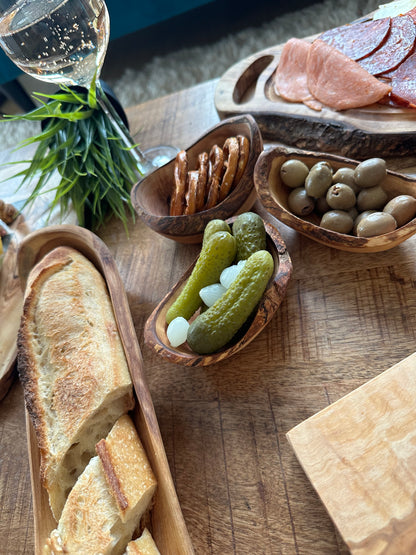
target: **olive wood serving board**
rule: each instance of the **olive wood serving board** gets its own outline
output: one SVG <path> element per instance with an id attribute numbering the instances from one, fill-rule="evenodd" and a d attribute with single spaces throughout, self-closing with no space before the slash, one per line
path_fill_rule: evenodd
<path id="1" fill-rule="evenodd" d="M 300 463 L 353 555 L 389 555 L 410 554 L 416 552 L 416 405 L 416 354 L 415 352 L 376 377 L 301 423 L 286 433 Z"/>
<path id="2" fill-rule="evenodd" d="M 72 225 L 61 225 L 48 227 L 30 234 L 22 241 L 18 256 L 18 267 L 23 289 L 27 281 L 30 271 L 41 258 L 57 246 L 68 246 L 76 249 L 89 259 L 102 274 L 109 292 L 118 328 L 123 345 L 135 392 L 136 405 L 132 415 L 139 434 L 158 482 L 151 513 L 150 529 L 161 552 L 167 555 L 193 555 L 194 552 L 182 513 L 169 467 L 153 404 L 144 373 L 142 356 L 131 315 L 126 292 L 115 262 L 104 242 L 91 232 L 83 228 Z M 35 433 L 30 419 L 26 412 L 26 423 L 30 463 L 35 529 L 35 555 L 42 554 L 46 538 L 57 525 L 50 511 L 46 490 L 41 486 L 39 475 L 40 456 Z"/>
<path id="3" fill-rule="evenodd" d="M 272 82 L 273 75 L 277 67 L 284 44 L 280 44 L 260 51 L 238 62 L 229 68 L 220 79 L 216 88 L 214 98 L 215 106 L 221 118 L 248 112 L 256 119 L 264 139 L 281 142 L 301 149 L 334 152 L 352 158 L 361 159 L 375 156 L 388 157 L 414 154 L 416 146 L 416 109 L 394 107 L 380 104 L 376 104 L 358 109 L 336 111 L 325 107 L 318 112 L 300 103 L 287 102 L 275 93 Z M 319 35 L 314 35 L 304 39 L 311 41 Z M 370 14 L 361 20 L 370 19 Z"/>

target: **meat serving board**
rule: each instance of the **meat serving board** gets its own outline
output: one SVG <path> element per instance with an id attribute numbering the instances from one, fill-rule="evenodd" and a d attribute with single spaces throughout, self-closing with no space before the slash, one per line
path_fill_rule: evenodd
<path id="1" fill-rule="evenodd" d="M 335 152 L 351 158 L 359 159 L 376 156 L 387 157 L 412 155 L 416 146 L 416 109 L 378 103 L 364 107 L 339 111 L 323 106 L 320 112 L 300 103 L 286 101 L 275 92 L 273 80 L 284 45 L 284 43 L 258 52 L 238 62 L 229 68 L 219 80 L 215 93 L 214 104 L 221 118 L 248 112 L 254 116 L 265 139 L 279 142 L 302 149 Z M 319 36 L 317 35 L 303 39 L 311 42 Z M 365 22 L 373 16 L 370 15 L 359 21 Z"/>

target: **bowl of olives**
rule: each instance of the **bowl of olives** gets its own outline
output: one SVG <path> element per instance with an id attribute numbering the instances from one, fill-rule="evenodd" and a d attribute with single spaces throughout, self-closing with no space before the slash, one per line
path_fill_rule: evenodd
<path id="1" fill-rule="evenodd" d="M 258 159 L 254 171 L 254 182 L 258 197 L 265 208 L 274 216 L 285 224 L 306 236 L 327 246 L 351 252 L 377 252 L 387 250 L 401 243 L 416 232 L 416 188 L 414 179 L 387 169 L 385 159 L 371 158 L 361 161 L 354 160 L 333 154 L 320 153 L 278 146 L 262 152 Z"/>

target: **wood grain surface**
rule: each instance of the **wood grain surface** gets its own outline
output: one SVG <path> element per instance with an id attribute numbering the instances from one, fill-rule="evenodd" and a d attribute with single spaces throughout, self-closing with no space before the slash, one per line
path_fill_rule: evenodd
<path id="1" fill-rule="evenodd" d="M 99 233 L 114 257 L 126 290 L 135 328 L 142 351 L 145 371 L 182 510 L 196 553 L 222 555 L 234 554 L 345 555 L 348 549 L 299 463 L 286 437 L 290 429 L 414 352 L 416 336 L 416 237 L 411 238 L 389 251 L 364 255 L 335 250 L 319 244 L 277 222 L 277 227 L 285 241 L 293 263 L 293 272 L 286 296 L 271 322 L 245 349 L 226 361 L 204 368 L 190 368 L 165 361 L 145 346 L 143 339 L 144 325 L 152 310 L 195 258 L 199 246 L 176 243 L 153 232 L 137 219 L 130 224 L 128 238 L 120 222 L 112 221 Z M 23 397 L 17 380 L 0 405 L 0 522 L 1 552 L 10 555 L 32 554 L 34 545 L 31 496 L 25 431 Z M 192 143 L 219 119 L 214 103 L 215 80 L 181 92 L 127 110 L 131 126 L 142 146 L 150 147 L 162 143 L 171 143 L 182 149 Z M 389 167 L 413 166 L 413 160 L 389 159 Z"/>
<path id="2" fill-rule="evenodd" d="M 302 149 L 332 152 L 352 158 L 362 159 L 366 157 L 377 156 L 412 155 L 416 146 L 416 110 L 379 104 L 353 109 L 338 111 L 325 107 L 318 111 L 312 109 L 303 104 L 286 101 L 274 91 L 273 78 L 284 45 L 277 45 L 253 54 L 230 67 L 222 76 L 215 91 L 215 104 L 222 118 L 246 112 L 254 115 L 265 139 L 277 141 Z"/>

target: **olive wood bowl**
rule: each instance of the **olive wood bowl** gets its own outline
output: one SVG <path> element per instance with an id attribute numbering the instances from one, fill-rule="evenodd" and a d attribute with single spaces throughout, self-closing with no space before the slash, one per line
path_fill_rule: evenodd
<path id="1" fill-rule="evenodd" d="M 147 385 L 141 351 L 133 323 L 125 290 L 114 259 L 105 244 L 95 234 L 78 226 L 66 225 L 56 225 L 32 232 L 21 243 L 18 255 L 18 266 L 21 285 L 25 288 L 31 271 L 42 257 L 58 246 L 67 246 L 76 249 L 90 260 L 102 275 L 107 286 L 134 387 L 135 407 L 131 414 L 153 470 L 157 478 L 158 486 L 150 516 L 150 528 L 161 553 L 173 555 L 194 555 L 194 551 L 178 499 L 149 389 Z M 43 545 L 56 524 L 49 507 L 48 496 L 40 481 L 40 454 L 36 436 L 31 419 L 26 410 L 26 422 L 33 503 L 35 543 L 35 555 L 44 553 Z"/>
<path id="2" fill-rule="evenodd" d="M 191 215 L 169 216 L 169 201 L 173 187 L 174 160 L 159 168 L 135 184 L 131 192 L 131 198 L 134 209 L 141 219 L 153 230 L 166 237 L 182 243 L 197 243 L 201 241 L 206 224 L 213 219 L 225 219 L 249 210 L 253 205 L 256 199 L 256 193 L 253 182 L 253 174 L 255 163 L 263 148 L 262 136 L 253 117 L 249 115 L 242 115 L 225 120 L 215 126 L 190 147 L 186 149 L 188 155 L 189 169 L 197 169 L 198 154 L 205 151 L 209 153 L 212 146 L 216 144 L 222 146 L 226 138 L 240 134 L 246 136 L 250 142 L 250 154 L 245 170 L 239 182 L 226 198 L 220 203 L 214 207 Z"/>
<path id="3" fill-rule="evenodd" d="M 220 350 L 210 355 L 199 355 L 192 351 L 186 343 L 176 348 L 171 346 L 167 337 L 166 312 L 180 293 L 192 271 L 196 261 L 192 264 L 177 283 L 156 307 L 146 322 L 144 332 L 145 343 L 161 356 L 174 363 L 189 366 L 207 366 L 221 361 L 230 357 L 248 345 L 263 329 L 267 325 L 282 302 L 292 273 L 292 262 L 284 242 L 277 230 L 271 222 L 265 220 L 263 212 L 260 205 L 258 212 L 263 218 L 265 225 L 267 237 L 267 247 L 273 257 L 275 265 L 273 275 L 270 279 L 264 294 L 259 304 L 250 318 L 229 344 Z M 235 219 L 235 217 L 226 220 L 231 226 Z"/>
<path id="4" fill-rule="evenodd" d="M 332 154 L 314 152 L 280 146 L 276 146 L 262 153 L 259 157 L 254 170 L 254 180 L 257 194 L 265 209 L 282 222 L 300 233 L 324 245 L 346 251 L 360 253 L 368 253 L 388 250 L 398 245 L 416 232 L 416 218 L 395 230 L 385 234 L 367 238 L 336 232 L 319 227 L 320 217 L 316 213 L 303 217 L 296 216 L 289 210 L 287 200 L 291 189 L 284 184 L 280 177 L 280 167 L 287 159 L 294 158 L 301 160 L 309 167 L 321 160 L 329 161 L 335 172 L 340 167 L 355 167 L 359 162 L 355 160 Z M 388 200 L 400 194 L 406 194 L 416 197 L 415 180 L 398 173 L 387 170 L 387 176 L 381 185 L 388 195 Z"/>

